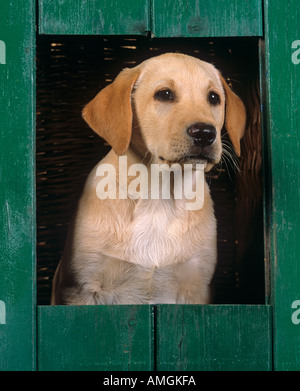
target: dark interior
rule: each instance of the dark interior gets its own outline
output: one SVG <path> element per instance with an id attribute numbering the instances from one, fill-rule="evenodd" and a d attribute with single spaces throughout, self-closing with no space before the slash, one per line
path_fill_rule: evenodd
<path id="1" fill-rule="evenodd" d="M 50 300 L 52 278 L 63 249 L 68 227 L 86 177 L 90 170 L 110 149 L 99 137 L 90 130 L 81 117 L 81 109 L 90 100 L 124 68 L 134 66 L 149 57 L 166 52 L 183 52 L 213 63 L 222 73 L 233 89 L 243 100 L 247 108 L 248 116 L 247 129 L 242 144 L 242 156 L 237 162 L 238 168 L 231 162 L 225 159 L 207 175 L 207 180 L 210 185 L 218 223 L 218 264 L 214 278 L 215 294 L 214 303 L 227 304 L 256 304 L 265 302 L 264 253 L 262 194 L 262 158 L 260 116 L 258 44 L 257 38 L 173 39 L 152 39 L 148 37 L 84 36 L 37 36 L 37 118 L 36 153 L 37 221 L 37 299 L 39 305 L 49 304 Z"/>

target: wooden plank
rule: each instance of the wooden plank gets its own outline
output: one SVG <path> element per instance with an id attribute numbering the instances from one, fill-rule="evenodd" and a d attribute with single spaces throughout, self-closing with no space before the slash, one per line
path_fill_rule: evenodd
<path id="1" fill-rule="evenodd" d="M 145 35 L 150 29 L 149 23 L 150 19 L 149 13 L 150 9 L 148 0 L 130 0 L 128 1 L 118 0 L 39 0 L 39 32 L 42 34 L 81 34 L 124 35 Z"/>
<path id="2" fill-rule="evenodd" d="M 300 325 L 294 321 L 297 308 L 296 302 L 300 299 L 300 269 L 299 265 L 300 253 L 300 199 L 299 195 L 300 183 L 300 96 L 299 92 L 300 78 L 300 52 L 296 41 L 300 39 L 300 30 L 299 25 L 300 13 L 298 0 L 275 1 L 265 0 L 264 4 L 265 14 L 265 39 L 266 67 L 265 72 L 267 93 L 265 111 L 270 147 L 268 161 L 272 177 L 270 196 L 270 245 L 272 281 L 271 302 L 274 307 L 274 370 L 300 370 Z"/>
<path id="3" fill-rule="evenodd" d="M 152 32 L 155 37 L 221 37 L 244 36 L 262 36 L 263 32 L 262 25 L 262 4 L 261 0 L 250 0 L 246 1 L 234 0 L 191 0 L 187 1 L 181 0 L 153 0 L 153 8 L 152 12 L 153 18 L 153 27 Z"/>
<path id="4" fill-rule="evenodd" d="M 0 66 L 0 180 L 1 185 L 0 198 L 0 296 L 2 312 L 0 324 L 0 370 L 30 370 L 35 369 L 35 340 L 36 336 L 35 329 L 35 175 L 34 171 L 35 151 L 35 0 L 11 0 L 1 2 L 0 25 L 0 40 L 5 43 L 1 46 L 5 51 Z"/>
<path id="5" fill-rule="evenodd" d="M 271 313 L 271 307 L 263 305 L 187 305 L 183 306 L 159 305 L 157 309 L 157 356 L 158 370 L 201 370 L 205 371 L 220 370 L 257 370 L 264 371 L 271 370 L 272 366 Z"/>
<path id="6" fill-rule="evenodd" d="M 265 297 L 265 303 L 270 305 L 271 295 L 271 281 L 270 270 L 271 266 L 270 253 L 270 233 L 272 229 L 271 216 L 272 213 L 270 199 L 271 201 L 272 174 L 270 170 L 271 164 L 270 160 L 271 150 L 268 125 L 266 119 L 265 110 L 267 98 L 266 97 L 266 84 L 265 53 L 265 43 L 264 39 L 260 39 L 258 44 L 259 52 L 259 81 L 260 93 L 261 113 L 262 157 L 263 165 L 262 163 L 263 175 L 263 219 L 264 253 Z"/>
<path id="7" fill-rule="evenodd" d="M 153 370 L 153 312 L 151 306 L 39 306 L 38 311 L 38 370 L 57 370 L 61 371 L 76 370 Z"/>

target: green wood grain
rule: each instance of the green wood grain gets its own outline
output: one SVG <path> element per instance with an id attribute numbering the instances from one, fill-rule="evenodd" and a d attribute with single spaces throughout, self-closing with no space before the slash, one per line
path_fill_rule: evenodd
<path id="1" fill-rule="evenodd" d="M 121 34 L 126 35 L 144 35 L 150 30 L 149 21 L 150 21 L 148 0 L 47 0 L 39 0 L 39 32 L 42 34 L 97 34 L 108 35 L 112 34 L 117 35 Z"/>
<path id="2" fill-rule="evenodd" d="M 153 312 L 151 306 L 43 306 L 38 308 L 38 370 L 45 370 L 153 370 Z"/>
<path id="3" fill-rule="evenodd" d="M 249 0 L 245 1 L 237 0 L 191 0 L 187 1 L 181 0 L 153 0 L 153 8 L 152 12 L 153 18 L 153 27 L 152 32 L 155 37 L 220 37 L 243 36 L 261 36 L 263 31 L 262 28 L 262 4 L 261 0 Z"/>
<path id="4" fill-rule="evenodd" d="M 0 64 L 0 299 L 5 310 L 5 323 L 0 325 L 0 370 L 30 370 L 35 368 L 35 216 L 35 177 L 34 173 L 35 151 L 35 44 L 35 0 L 6 0 L 1 2 L 0 23 L 0 39 L 5 43 L 6 51 L 6 64 Z"/>
<path id="5" fill-rule="evenodd" d="M 220 370 L 259 370 L 264 371 L 272 369 L 272 358 L 271 353 L 272 349 L 271 330 L 271 306 L 256 305 L 254 306 L 242 305 L 187 305 L 183 306 L 169 305 L 159 305 L 157 309 L 157 370 L 201 370 L 205 371 Z"/>
<path id="6" fill-rule="evenodd" d="M 299 194 L 300 182 L 300 65 L 292 62 L 292 55 L 295 50 L 291 48 L 293 42 L 300 39 L 300 9 L 298 0 L 265 0 L 265 21 L 266 65 L 265 75 L 267 91 L 265 112 L 269 131 L 270 155 L 268 159 L 272 176 L 272 181 L 270 207 L 270 232 L 272 284 L 271 301 L 274 307 L 274 370 L 300 370 L 300 325 L 292 322 L 292 314 L 296 311 L 292 307 L 293 302 L 300 299 L 300 199 Z"/>

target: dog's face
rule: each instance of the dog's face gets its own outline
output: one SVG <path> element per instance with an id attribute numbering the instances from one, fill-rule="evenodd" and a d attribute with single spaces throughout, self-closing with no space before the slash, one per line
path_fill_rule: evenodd
<path id="1" fill-rule="evenodd" d="M 151 153 L 153 163 L 204 163 L 207 171 L 220 160 L 222 151 L 221 136 L 221 130 L 225 122 L 226 127 L 237 155 L 240 155 L 240 140 L 244 132 L 246 116 L 243 103 L 230 89 L 220 74 L 214 66 L 208 63 L 187 55 L 172 53 L 168 53 L 146 60 L 135 68 L 123 70 L 112 84 L 103 89 L 84 109 L 83 116 L 90 126 L 101 136 L 109 142 L 117 154 L 124 154 L 131 143 L 139 143 L 143 141 L 146 151 Z M 135 121 L 139 129 L 138 135 L 144 140 L 138 140 L 136 136 L 132 137 L 133 110 L 136 117 Z"/>
<path id="2" fill-rule="evenodd" d="M 133 95 L 136 115 L 142 135 L 155 163 L 166 162 L 170 164 L 177 162 L 203 162 L 209 168 L 220 160 L 222 150 L 220 133 L 224 123 L 225 101 L 225 96 L 220 77 L 218 72 L 212 65 L 192 57 L 179 54 L 168 54 L 150 59 L 142 71 L 136 83 Z"/>

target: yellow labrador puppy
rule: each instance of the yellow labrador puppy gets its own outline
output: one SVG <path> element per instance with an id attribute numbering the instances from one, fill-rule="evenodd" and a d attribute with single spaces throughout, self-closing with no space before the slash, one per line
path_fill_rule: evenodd
<path id="1" fill-rule="evenodd" d="M 175 164 L 180 167 L 188 164 L 193 167 L 191 180 L 195 187 L 196 166 L 208 171 L 220 160 L 222 152 L 221 129 L 225 125 L 236 153 L 240 156 L 240 141 L 244 132 L 246 117 L 245 105 L 230 89 L 214 65 L 183 54 L 167 53 L 147 60 L 133 68 L 123 70 L 112 83 L 103 89 L 83 110 L 83 117 L 92 129 L 109 143 L 112 149 L 89 175 L 71 227 L 64 252 L 53 281 L 52 304 L 141 304 L 160 303 L 201 304 L 210 303 L 210 285 L 217 259 L 216 224 L 213 206 L 208 187 L 204 180 L 203 189 L 204 199 L 200 209 L 187 208 L 187 196 L 174 197 L 174 188 L 169 197 L 155 196 L 148 190 L 149 197 L 130 194 L 130 185 L 138 176 L 126 175 L 135 164 L 140 163 L 144 168 L 140 173 L 146 184 L 151 182 L 153 175 L 151 168 Z M 110 197 L 101 197 L 101 190 L 105 192 L 110 185 L 113 190 Z M 113 168 L 115 176 L 109 176 L 108 168 Z M 137 195 L 142 184 L 141 180 L 136 188 Z"/>

